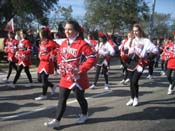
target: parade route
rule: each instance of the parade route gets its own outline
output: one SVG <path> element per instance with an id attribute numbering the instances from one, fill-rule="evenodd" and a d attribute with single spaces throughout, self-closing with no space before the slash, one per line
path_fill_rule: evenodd
<path id="1" fill-rule="evenodd" d="M 67 109 L 65 113 L 61 122 L 61 127 L 54 130 L 75 131 L 120 131 L 128 131 L 132 130 L 137 131 L 174 131 L 175 127 L 174 123 L 175 121 L 175 117 L 174 113 L 175 107 L 175 95 L 167 95 L 168 83 L 165 76 L 160 76 L 160 69 L 155 69 L 153 79 L 146 79 L 147 71 L 145 71 L 140 81 L 139 106 L 135 107 L 125 105 L 130 98 L 129 93 L 129 85 L 123 85 L 119 83 L 122 79 L 122 72 L 120 68 L 120 64 L 117 62 L 113 62 L 110 69 L 110 75 L 109 79 L 111 87 L 111 90 L 108 91 L 104 90 L 104 82 L 103 77 L 100 77 L 96 89 L 88 89 L 86 92 L 86 98 L 88 102 L 89 110 L 89 119 L 86 124 L 78 125 L 74 122 L 79 118 L 80 110 L 79 106 L 72 92 L 70 96 L 67 103 Z M 41 85 L 37 81 L 37 76 L 34 68 L 31 71 L 33 77 L 34 83 L 32 87 L 28 88 L 23 86 L 28 80 L 23 72 L 22 75 L 17 84 L 17 87 L 14 89 L 7 87 L 7 83 L 3 83 L 1 80 L 0 89 L 0 125 L 1 131 L 12 131 L 16 130 L 25 131 L 53 131 L 54 129 L 47 128 L 43 124 L 50 119 L 54 118 L 56 113 L 56 107 L 58 100 L 59 91 L 57 88 L 57 93 L 51 97 L 49 88 L 48 91 L 49 99 L 42 101 L 35 101 L 34 98 L 41 94 Z M 57 84 L 59 77 L 58 75 L 54 75 L 49 78 L 54 84 Z M 89 73 L 90 82 L 92 83 L 94 75 L 94 68 Z M 1 73 L 0 78 L 1 79 L 6 75 Z M 12 80 L 15 74 L 13 74 L 10 80 Z"/>

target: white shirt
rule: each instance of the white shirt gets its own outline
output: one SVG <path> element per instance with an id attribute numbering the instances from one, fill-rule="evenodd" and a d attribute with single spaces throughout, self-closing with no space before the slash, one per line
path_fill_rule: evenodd
<path id="1" fill-rule="evenodd" d="M 114 48 L 113 48 L 109 42 L 103 43 L 101 42 L 95 46 L 96 53 L 97 51 L 99 55 L 108 56 L 106 55 L 114 56 L 115 52 Z"/>
<path id="2" fill-rule="evenodd" d="M 129 54 L 134 53 L 135 53 L 142 58 L 143 58 L 147 55 L 146 54 L 151 52 L 154 53 L 158 52 L 158 50 L 156 46 L 147 38 L 134 38 L 132 42 L 131 48 L 129 50 Z"/>

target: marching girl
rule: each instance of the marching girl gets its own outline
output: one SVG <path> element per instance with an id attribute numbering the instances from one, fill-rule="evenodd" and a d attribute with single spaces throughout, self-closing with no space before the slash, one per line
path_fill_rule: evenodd
<path id="1" fill-rule="evenodd" d="M 104 76 L 105 81 L 105 85 L 104 89 L 107 90 L 109 90 L 110 89 L 108 81 L 108 73 L 109 61 L 111 56 L 114 56 L 115 52 L 114 48 L 111 45 L 107 40 L 107 38 L 105 34 L 101 32 L 98 33 L 99 39 L 99 43 L 96 45 L 95 49 L 98 56 L 97 58 L 96 69 L 95 79 L 94 82 L 90 87 L 92 89 L 96 88 L 97 83 L 101 69 L 102 68 Z"/>
<path id="2" fill-rule="evenodd" d="M 156 45 L 158 49 L 158 54 L 156 55 L 155 62 L 155 68 L 158 68 L 159 66 L 159 64 L 160 56 L 163 50 L 162 49 L 161 40 L 159 39 L 156 40 Z"/>
<path id="3" fill-rule="evenodd" d="M 56 51 L 59 47 L 59 45 L 54 41 L 50 39 L 50 32 L 49 28 L 45 27 L 44 29 L 43 27 L 39 33 L 40 38 L 39 51 L 39 56 L 40 62 L 38 66 L 37 73 L 38 71 L 38 81 L 41 82 L 42 82 L 42 95 L 38 97 L 35 98 L 36 101 L 41 100 L 47 99 L 47 92 L 49 86 L 51 89 L 51 93 L 52 95 L 56 93 L 55 92 L 56 86 L 54 85 L 48 80 L 49 76 L 50 75 L 54 73 L 54 63 L 56 56 Z"/>
<path id="4" fill-rule="evenodd" d="M 96 56 L 89 45 L 83 39 L 83 33 L 80 26 L 77 21 L 71 20 L 66 22 L 65 29 L 65 34 L 67 38 L 61 45 L 60 48 L 60 55 L 56 55 L 58 56 L 57 61 L 59 65 L 59 70 L 61 79 L 60 80 L 59 85 L 60 89 L 59 94 L 59 101 L 58 105 L 56 118 L 48 122 L 44 123 L 44 125 L 50 127 L 54 128 L 60 126 L 60 122 L 64 113 L 66 109 L 66 103 L 71 91 L 73 91 L 77 100 L 80 105 L 82 113 L 80 117 L 76 123 L 79 124 L 86 122 L 88 118 L 88 104 L 86 99 L 85 98 L 85 90 L 89 87 L 89 83 L 87 73 L 87 71 L 91 69 L 94 65 L 96 61 Z M 83 61 L 82 58 L 86 58 Z"/>
<path id="5" fill-rule="evenodd" d="M 165 71 L 166 73 L 167 62 L 167 58 L 168 58 L 167 54 L 167 50 L 166 47 L 168 43 L 168 39 L 166 37 L 163 41 L 162 49 L 161 47 L 162 52 L 160 56 L 161 62 L 161 73 L 160 71 L 161 76 L 165 76 L 166 75 Z"/>
<path id="6" fill-rule="evenodd" d="M 127 38 L 123 40 L 120 46 L 119 45 L 120 55 L 121 62 L 123 66 L 123 71 L 124 77 L 122 81 L 119 82 L 122 84 L 127 84 L 129 81 L 128 72 L 127 68 L 128 64 L 128 51 L 130 47 L 129 45 L 132 39 L 133 39 L 132 36 L 133 38 L 132 32 L 130 32 L 127 34 Z"/>
<path id="7" fill-rule="evenodd" d="M 130 80 L 130 93 L 131 97 L 129 101 L 125 104 L 128 106 L 137 106 L 139 103 L 138 96 L 139 98 L 139 87 L 138 83 L 143 71 L 145 66 L 148 65 L 148 61 L 149 57 L 152 57 L 152 55 L 156 54 L 158 50 L 157 49 L 155 45 L 147 38 L 144 32 L 139 24 L 134 24 L 133 27 L 134 39 L 131 41 L 130 46 L 128 53 L 129 61 L 130 61 L 127 69 L 129 74 Z"/>
<path id="8" fill-rule="evenodd" d="M 118 48 L 113 39 L 114 36 L 112 35 L 106 34 L 107 40 L 107 42 L 111 45 L 115 52 L 114 51 L 113 57 L 116 53 L 117 49 Z M 110 68 L 110 64 L 112 56 L 109 56 L 108 60 L 109 58 L 108 63 L 108 70 Z M 103 74 L 103 69 L 102 72 Z"/>
<path id="9" fill-rule="evenodd" d="M 166 52 L 167 60 L 167 64 L 166 68 L 167 68 L 166 72 L 167 78 L 169 82 L 169 86 L 167 94 L 170 95 L 173 93 L 173 89 L 175 85 L 175 45 L 171 39 L 166 46 L 165 48 Z M 172 75 L 173 72 L 173 77 Z"/>
<path id="10" fill-rule="evenodd" d="M 158 55 L 159 57 L 159 50 L 157 46 L 156 46 L 156 40 L 154 37 L 151 42 L 154 44 L 155 44 L 155 45 L 157 48 L 158 52 L 156 53 L 158 54 L 152 55 L 153 56 L 149 58 L 148 72 L 148 76 L 146 78 L 150 79 L 154 78 L 152 77 L 153 75 L 154 69 L 155 59 Z"/>
<path id="11" fill-rule="evenodd" d="M 27 32 L 23 30 L 21 30 L 20 33 L 21 40 L 19 42 L 18 46 L 18 50 L 15 55 L 16 59 L 17 57 L 18 63 L 17 63 L 18 65 L 17 72 L 14 79 L 12 84 L 9 84 L 10 87 L 15 88 L 15 85 L 20 76 L 23 69 L 24 67 L 24 70 L 28 78 L 30 83 L 26 84 L 25 83 L 25 87 L 31 87 L 32 85 L 32 81 L 33 83 L 32 79 L 31 72 L 30 74 L 29 68 L 31 64 L 31 53 L 32 45 L 28 39 L 27 38 Z"/>
<path id="12" fill-rule="evenodd" d="M 9 69 L 8 72 L 7 77 L 3 79 L 3 81 L 8 82 L 8 80 L 11 74 L 13 67 L 17 72 L 17 68 L 16 64 L 17 60 L 15 57 L 15 54 L 17 50 L 17 46 L 19 42 L 19 41 L 14 38 L 15 34 L 12 32 L 8 32 L 8 37 L 5 41 L 5 46 L 4 50 L 7 54 L 7 58 L 9 63 L 8 68 Z"/>

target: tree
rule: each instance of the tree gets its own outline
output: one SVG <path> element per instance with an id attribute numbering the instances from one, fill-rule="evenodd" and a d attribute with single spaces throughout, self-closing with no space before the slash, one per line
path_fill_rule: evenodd
<path id="1" fill-rule="evenodd" d="M 175 36 L 174 32 L 175 34 L 175 17 L 172 21 L 171 28 L 170 26 L 171 30 L 171 31 L 174 35 Z"/>
<path id="2" fill-rule="evenodd" d="M 171 31 L 169 22 L 170 22 L 171 15 L 169 14 L 155 13 L 154 18 L 154 24 L 155 22 L 153 30 L 153 35 L 154 37 L 158 37 L 162 38 L 170 36 L 172 34 Z"/>
<path id="3" fill-rule="evenodd" d="M 35 20 L 44 25 L 48 25 L 48 19 L 47 14 L 49 10 L 50 10 L 57 4 L 58 0 L 1 0 L 0 3 L 0 23 L 1 27 L 5 27 L 4 26 L 11 18 L 15 18 L 15 20 L 18 20 L 19 24 L 21 24 L 22 27 L 26 25 L 31 23 L 31 21 Z"/>
<path id="4" fill-rule="evenodd" d="M 53 11 L 52 9 L 52 14 L 49 18 L 49 23 L 50 27 L 55 29 L 60 28 L 60 25 L 64 24 L 65 21 L 72 18 L 72 14 L 73 10 L 72 11 L 72 6 L 68 6 L 66 9 L 66 7 L 62 7 L 58 5 L 57 8 L 56 7 Z"/>
<path id="5" fill-rule="evenodd" d="M 85 3 L 86 8 L 87 12 L 86 13 L 85 18 L 87 22 L 91 27 L 91 29 L 100 29 L 100 30 L 104 29 L 104 31 L 109 31 L 113 33 L 116 31 L 120 31 L 126 29 L 130 29 L 133 24 L 133 23 L 140 22 L 149 18 L 148 15 L 149 8 L 148 7 L 144 0 L 94 0 L 86 0 Z"/>

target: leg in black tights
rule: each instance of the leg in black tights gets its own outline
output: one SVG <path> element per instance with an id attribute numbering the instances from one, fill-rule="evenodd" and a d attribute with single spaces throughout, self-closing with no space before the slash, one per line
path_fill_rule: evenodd
<path id="1" fill-rule="evenodd" d="M 49 75 L 44 72 L 42 72 L 40 76 L 41 76 L 42 87 L 43 91 L 43 95 L 46 95 L 47 93 L 48 87 L 53 87 L 53 84 L 50 82 L 48 80 Z"/>
<path id="2" fill-rule="evenodd" d="M 137 70 L 133 72 L 132 71 L 131 79 L 129 80 L 131 80 L 130 84 L 131 96 L 132 99 L 136 97 L 138 98 L 139 89 L 138 82 L 142 74 L 141 72 L 137 72 Z"/>
<path id="3" fill-rule="evenodd" d="M 17 84 L 16 83 L 19 78 L 23 68 L 23 65 L 19 65 L 17 68 L 17 72 L 14 79 L 13 84 Z"/>
<path id="4" fill-rule="evenodd" d="M 107 66 L 103 65 L 103 70 L 105 82 L 105 84 L 108 84 L 108 71 Z"/>
<path id="5" fill-rule="evenodd" d="M 96 87 L 97 83 L 101 69 L 101 66 L 96 66 L 96 71 L 94 84 Z"/>
<path id="6" fill-rule="evenodd" d="M 81 108 L 82 113 L 83 115 L 87 115 L 88 109 L 88 105 L 87 100 L 86 100 L 84 95 L 85 91 L 83 90 L 79 90 L 79 88 L 76 88 L 73 90 L 76 98 Z"/>
<path id="7" fill-rule="evenodd" d="M 56 118 L 59 122 L 60 121 L 66 109 L 66 103 L 68 98 L 71 91 L 70 89 L 60 87 L 59 96 L 59 100 L 57 108 L 57 113 Z"/>
<path id="8" fill-rule="evenodd" d="M 27 67 L 24 67 L 25 72 L 27 76 L 30 83 L 34 82 L 32 81 L 32 77 L 29 70 L 29 66 L 25 66 Z"/>

